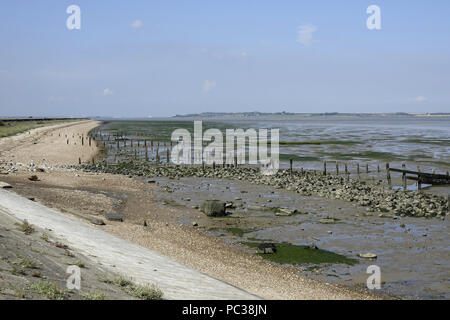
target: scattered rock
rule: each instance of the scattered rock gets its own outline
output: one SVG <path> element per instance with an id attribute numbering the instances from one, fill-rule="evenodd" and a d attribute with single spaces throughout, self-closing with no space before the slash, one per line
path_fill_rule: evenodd
<path id="1" fill-rule="evenodd" d="M 221 216 L 225 216 L 225 202 L 218 200 L 205 200 L 201 205 L 201 206 L 200 210 L 208 216 L 214 217 Z"/>
<path id="2" fill-rule="evenodd" d="M 0 181 L 0 188 L 7 189 L 12 188 L 12 186 L 10 184 L 3 182 Z"/>
<path id="3" fill-rule="evenodd" d="M 310 249 L 314 250 L 318 250 L 319 249 L 315 243 L 309 243 L 311 244 L 307 247 Z"/>
<path id="4" fill-rule="evenodd" d="M 318 222 L 322 224 L 332 224 L 336 222 L 336 220 L 332 218 L 322 218 L 324 219 L 320 219 Z"/>
<path id="5" fill-rule="evenodd" d="M 123 222 L 124 219 L 122 214 L 120 213 L 106 213 L 104 215 L 107 220 L 112 221 Z"/>
<path id="6" fill-rule="evenodd" d="M 195 226 L 193 227 L 198 226 L 198 223 L 194 221 L 193 223 L 192 221 L 192 225 Z"/>
<path id="7" fill-rule="evenodd" d="M 37 175 L 33 175 L 28 178 L 30 181 L 39 181 L 39 179 Z"/>
<path id="8" fill-rule="evenodd" d="M 298 212 L 297 211 L 296 209 L 283 208 L 279 208 L 276 213 L 277 216 L 290 216 Z"/>
<path id="9" fill-rule="evenodd" d="M 276 251 L 276 247 L 274 243 L 262 243 L 258 245 L 258 250 L 260 253 L 267 254 L 275 254 L 277 250 Z"/>
<path id="10" fill-rule="evenodd" d="M 359 253 L 358 256 L 362 258 L 369 259 L 376 259 L 377 257 L 377 255 L 373 253 L 367 252 L 369 253 Z"/>

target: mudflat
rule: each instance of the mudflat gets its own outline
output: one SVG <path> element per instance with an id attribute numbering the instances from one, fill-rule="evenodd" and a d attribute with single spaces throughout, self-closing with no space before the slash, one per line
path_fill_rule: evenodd
<path id="1" fill-rule="evenodd" d="M 226 282 L 260 297 L 268 299 L 375 299 L 374 295 L 364 289 L 350 288 L 310 279 L 302 275 L 298 268 L 273 263 L 249 252 L 241 244 L 228 244 L 213 235 L 206 234 L 192 225 L 180 223 L 186 215 L 186 208 L 161 204 L 154 196 L 159 187 L 135 177 L 98 173 L 83 172 L 67 165 L 76 165 L 81 154 L 84 163 L 89 163 L 99 150 L 94 144 L 80 143 L 80 136 L 86 139 L 88 131 L 99 124 L 93 121 L 53 128 L 40 128 L 10 140 L 8 144 L 0 144 L 1 158 L 1 170 L 4 174 L 0 176 L 0 180 L 11 184 L 14 191 L 50 207 L 72 215 L 82 214 L 105 219 L 105 224 L 95 226 L 153 250 L 213 277 Z M 104 213 L 119 212 L 125 217 L 123 222 L 109 221 L 104 218 Z M 30 175 L 37 175 L 38 181 L 29 180 Z M 201 217 L 201 212 L 189 211 Z"/>

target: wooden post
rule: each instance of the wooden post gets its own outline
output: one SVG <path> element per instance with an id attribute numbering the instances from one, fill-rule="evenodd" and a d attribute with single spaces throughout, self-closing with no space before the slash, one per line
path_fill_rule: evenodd
<path id="1" fill-rule="evenodd" d="M 390 171 L 390 167 L 389 163 L 386 163 L 386 168 L 387 180 L 390 187 L 391 185 L 391 178 Z"/>
<path id="2" fill-rule="evenodd" d="M 92 160 L 92 165 L 95 165 L 95 161 L 93 157 Z"/>
<path id="3" fill-rule="evenodd" d="M 357 174 L 359 178 L 360 172 L 360 166 L 358 162 L 357 165 Z"/>
<path id="4" fill-rule="evenodd" d="M 292 174 L 293 168 L 293 159 L 291 158 L 289 159 L 290 163 L 290 171 Z"/>
<path id="5" fill-rule="evenodd" d="M 450 211 L 450 195 L 447 195 L 447 209 L 449 213 Z"/>
<path id="6" fill-rule="evenodd" d="M 406 173 L 405 171 L 406 169 L 406 165 L 404 162 L 402 165 L 403 174 L 402 172 L 403 188 L 406 193 L 407 184 Z"/>
<path id="7" fill-rule="evenodd" d="M 84 146 L 84 137 L 82 137 L 82 146 Z"/>
<path id="8" fill-rule="evenodd" d="M 421 190 L 422 189 L 421 178 L 421 174 L 420 176 L 421 170 L 420 166 L 417 166 L 418 178 L 418 183 L 417 181 L 418 186 L 418 190 Z"/>
<path id="9" fill-rule="evenodd" d="M 91 146 L 91 137 L 89 135 L 89 146 Z"/>
<path id="10" fill-rule="evenodd" d="M 148 149 L 146 146 L 145 151 L 145 159 L 148 163 Z"/>
<path id="11" fill-rule="evenodd" d="M 326 175 L 327 174 L 327 170 L 326 161 L 324 161 L 323 175 Z"/>
<path id="12" fill-rule="evenodd" d="M 147 147 L 147 140 L 144 140 L 144 146 Z"/>
<path id="13" fill-rule="evenodd" d="M 168 164 L 170 161 L 169 154 L 169 150 L 170 149 L 166 148 L 166 160 Z"/>
<path id="14" fill-rule="evenodd" d="M 339 164 L 340 163 L 336 162 L 336 175 L 339 175 Z"/>
<path id="15" fill-rule="evenodd" d="M 377 172 L 380 173 L 380 167 L 378 163 L 377 166 Z"/>
<path id="16" fill-rule="evenodd" d="M 81 165 L 81 158 L 79 158 L 79 165 Z"/>
<path id="17" fill-rule="evenodd" d="M 215 171 L 215 170 L 216 165 L 214 161 L 213 163 L 213 171 Z"/>
<path id="18" fill-rule="evenodd" d="M 234 160 L 234 164 L 235 168 L 237 168 L 238 160 L 237 159 L 237 155 L 235 155 Z"/>
<path id="19" fill-rule="evenodd" d="M 369 171 L 368 164 L 366 162 L 366 172 L 368 175 Z"/>
<path id="20" fill-rule="evenodd" d="M 67 144 L 69 144 L 69 139 L 67 139 Z"/>

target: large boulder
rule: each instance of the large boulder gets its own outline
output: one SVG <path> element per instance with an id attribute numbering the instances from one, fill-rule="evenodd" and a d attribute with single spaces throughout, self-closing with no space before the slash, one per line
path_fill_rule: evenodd
<path id="1" fill-rule="evenodd" d="M 225 214 L 225 202 L 218 200 L 205 200 L 202 204 L 200 210 L 208 216 L 215 217 L 220 216 L 224 216 Z"/>

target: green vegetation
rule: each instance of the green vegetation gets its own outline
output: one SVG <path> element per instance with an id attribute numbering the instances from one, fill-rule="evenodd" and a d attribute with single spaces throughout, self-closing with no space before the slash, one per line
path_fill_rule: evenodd
<path id="1" fill-rule="evenodd" d="M 310 141 L 281 141 L 280 140 L 279 145 L 353 145 L 360 144 L 360 142 L 347 140 L 312 140 Z"/>
<path id="2" fill-rule="evenodd" d="M 19 230 L 23 232 L 27 235 L 29 235 L 36 231 L 35 230 L 31 224 L 30 225 L 26 219 L 25 219 L 22 224 L 19 225 Z"/>
<path id="3" fill-rule="evenodd" d="M 94 292 L 96 293 L 81 293 L 81 295 L 84 299 L 89 300 L 104 300 L 108 299 L 107 295 L 103 294 L 105 293 L 98 292 Z"/>
<path id="4" fill-rule="evenodd" d="M 75 265 L 79 267 L 80 268 L 85 268 L 85 264 L 83 262 L 79 261 L 76 262 L 72 264 Z"/>
<path id="5" fill-rule="evenodd" d="M 45 232 L 41 235 L 41 239 L 45 241 L 45 242 L 49 242 L 50 241 L 47 233 Z"/>
<path id="6" fill-rule="evenodd" d="M 119 276 L 112 279 L 101 279 L 104 283 L 113 284 L 119 287 L 124 291 L 132 296 L 145 300 L 158 300 L 162 298 L 163 294 L 157 287 L 150 285 L 138 285 L 129 279 L 123 276 Z"/>
<path id="7" fill-rule="evenodd" d="M 408 139 L 402 140 L 399 142 L 407 143 L 426 144 L 433 144 L 443 146 L 450 146 L 450 140 L 446 139 L 435 139 L 429 138 L 431 139 Z"/>
<path id="8" fill-rule="evenodd" d="M 273 262 L 284 264 L 309 264 L 332 263 L 339 263 L 353 265 L 357 263 L 357 260 L 353 259 L 328 251 L 320 249 L 312 249 L 307 246 L 294 245 L 287 243 L 278 243 L 275 244 L 277 251 L 275 254 L 267 254 L 257 253 L 262 257 Z M 253 248 L 257 248 L 260 242 L 244 242 L 245 245 Z"/>
<path id="9" fill-rule="evenodd" d="M 39 127 L 57 124 L 70 121 L 71 120 L 45 120 L 43 121 L 31 120 L 29 121 L 0 121 L 0 138 L 14 135 L 28 131 Z"/>
<path id="10" fill-rule="evenodd" d="M 51 300 L 62 300 L 66 297 L 65 296 L 64 292 L 59 290 L 57 286 L 53 283 L 47 281 L 39 281 L 34 283 L 30 286 L 30 290 L 35 293 L 41 295 L 42 295 Z"/>
<path id="11" fill-rule="evenodd" d="M 25 258 L 19 258 L 18 260 L 13 263 L 16 265 L 18 265 L 24 268 L 33 269 L 37 267 L 37 265 L 35 261 Z"/>
<path id="12" fill-rule="evenodd" d="M 240 228 L 233 227 L 231 228 L 227 228 L 226 231 L 230 233 L 231 233 L 236 236 L 241 237 L 245 234 L 243 233 L 249 232 L 248 230 L 244 230 Z"/>
<path id="13" fill-rule="evenodd" d="M 318 157 L 310 156 L 305 157 L 299 156 L 298 156 L 294 154 L 280 154 L 279 157 L 280 160 L 286 160 L 293 159 L 294 161 L 309 162 L 318 161 L 322 160 Z"/>
<path id="14" fill-rule="evenodd" d="M 343 160 L 364 159 L 376 160 L 397 161 L 401 161 L 406 160 L 404 156 L 398 155 L 391 153 L 387 152 L 365 151 L 367 152 L 353 153 L 337 153 L 323 152 L 319 154 L 329 157 L 336 160 Z"/>

